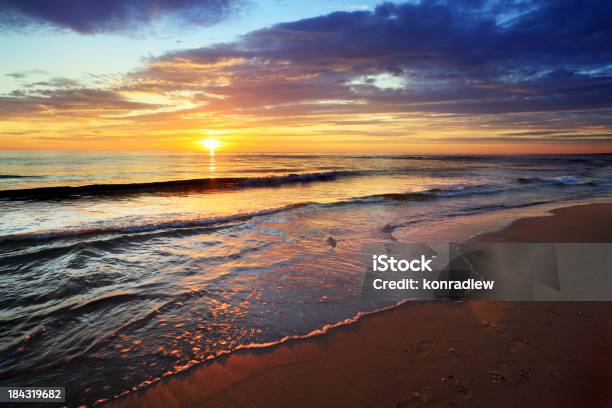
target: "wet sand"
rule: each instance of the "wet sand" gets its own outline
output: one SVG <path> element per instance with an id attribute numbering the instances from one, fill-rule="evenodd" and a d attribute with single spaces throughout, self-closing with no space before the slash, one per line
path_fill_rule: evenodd
<path id="1" fill-rule="evenodd" d="M 195 406 L 218 407 L 379 407 L 610 407 L 612 403 L 612 326 L 608 323 L 612 315 L 612 302 L 543 302 L 533 303 L 474 301 L 470 302 L 412 302 L 391 310 L 364 317 L 357 323 L 333 329 L 327 334 L 259 350 L 242 350 L 163 381 L 109 404 L 128 407 L 172 407 Z M 480 236 L 475 239 L 490 242 L 612 242 L 612 204 L 590 204 L 555 210 L 551 216 L 520 219 L 501 231 Z"/>
<path id="2" fill-rule="evenodd" d="M 480 235 L 475 239 L 481 242 L 540 242 L 579 243 L 612 242 L 612 203 L 593 203 L 595 204 L 578 205 L 550 210 L 551 216 L 532 217 L 519 219 L 506 228 L 495 232 Z"/>

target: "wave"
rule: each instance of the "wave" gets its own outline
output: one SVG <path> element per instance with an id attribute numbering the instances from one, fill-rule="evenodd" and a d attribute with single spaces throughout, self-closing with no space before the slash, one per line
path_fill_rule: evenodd
<path id="1" fill-rule="evenodd" d="M 349 205 L 362 205 L 381 204 L 389 202 L 420 201 L 426 201 L 447 198 L 463 197 L 475 195 L 490 195 L 509 191 L 513 187 L 496 184 L 483 184 L 465 185 L 461 184 L 452 186 L 438 187 L 416 192 L 390 193 L 356 197 L 329 203 L 307 202 L 296 203 L 285 206 L 265 209 L 257 211 L 216 217 L 200 218 L 184 218 L 165 220 L 134 225 L 118 225 L 100 226 L 76 229 L 53 230 L 11 234 L 0 237 L 0 243 L 5 243 L 29 241 L 41 241 L 92 235 L 111 234 L 134 234 L 154 232 L 166 230 L 170 231 L 190 229 L 201 227 L 211 228 L 216 227 L 223 227 L 246 221 L 259 216 L 271 215 L 304 207 L 315 206 L 322 208 L 330 208 Z M 566 183 L 570 185 L 581 185 L 568 178 L 564 180 L 559 180 L 558 183 Z M 602 187 L 606 184 L 597 184 Z"/>
<path id="2" fill-rule="evenodd" d="M 520 177 L 515 180 L 519 183 L 522 184 L 542 183 L 551 185 L 568 186 L 588 186 L 606 188 L 612 187 L 612 182 L 605 180 L 606 181 L 596 180 L 585 180 L 573 175 L 563 175 L 565 176 L 549 177 Z"/>
<path id="3" fill-rule="evenodd" d="M 245 221 L 259 216 L 272 215 L 278 213 L 308 206 L 318 206 L 326 208 L 350 205 L 363 205 L 379 203 L 390 201 L 423 201 L 441 198 L 453 197 L 477 194 L 493 194 L 503 190 L 493 185 L 459 185 L 440 188 L 434 188 L 419 192 L 391 193 L 352 198 L 330 203 L 302 202 L 280 207 L 264 209 L 259 211 L 215 217 L 201 218 L 173 219 L 135 225 L 120 225 L 100 226 L 76 229 L 53 230 L 11 234 L 0 237 L 0 243 L 7 243 L 29 241 L 42 241 L 66 238 L 105 234 L 134 234 L 167 230 L 177 230 L 202 227 L 213 227 Z"/>
<path id="4" fill-rule="evenodd" d="M 148 299 L 161 298 L 161 295 L 132 293 L 128 291 L 119 291 L 85 299 L 68 300 L 47 308 L 43 311 L 37 311 L 29 312 L 25 318 L 26 322 L 31 323 L 48 317 L 62 315 L 73 316 L 98 310 L 105 306 L 131 302 L 143 299 Z M 9 329 L 11 325 L 17 324 L 21 320 L 23 320 L 23 316 L 17 316 L 0 321 L 0 328 L 5 329 Z M 15 344 L 4 344 L 0 345 L 0 352 L 4 351 L 22 343 L 25 340 L 29 340 L 36 331 L 35 330 L 28 334 L 28 338 L 19 338 Z M 28 299 L 22 299 L 24 304 L 29 303 Z M 40 302 L 40 296 L 37 296 Z"/>
<path id="5" fill-rule="evenodd" d="M 566 176 L 549 177 L 551 178 L 541 177 L 521 177 L 517 178 L 517 181 L 522 184 L 528 184 L 536 182 L 542 182 L 552 184 L 566 185 L 571 184 L 578 184 L 580 179 L 576 176 L 570 175 L 564 175 Z"/>
<path id="6" fill-rule="evenodd" d="M 0 243 L 5 243 L 25 241 L 40 241 L 100 234 L 127 234 L 149 232 L 167 229 L 182 229 L 200 227 L 212 227 L 216 225 L 225 224 L 235 222 L 244 221 L 258 216 L 269 215 L 308 205 L 309 203 L 300 203 L 276 208 L 268 209 L 247 213 L 241 213 L 227 216 L 193 219 L 180 219 L 126 226 L 125 225 L 102 227 L 95 227 L 79 229 L 55 230 L 39 232 L 10 234 L 10 235 L 0 236 Z"/>
<path id="7" fill-rule="evenodd" d="M 477 185 L 458 185 L 433 188 L 426 190 L 417 192 L 397 193 L 391 193 L 368 196 L 358 200 L 381 200 L 408 201 L 423 201 L 432 200 L 440 198 L 445 198 L 466 196 L 478 194 L 493 194 L 501 192 L 505 190 L 505 188 L 499 185 L 487 184 L 481 184 Z"/>
<path id="8" fill-rule="evenodd" d="M 198 179 L 176 180 L 156 182 L 120 184 L 97 184 L 81 186 L 64 186 L 9 190 L 0 190 L 0 199 L 19 200 L 37 200 L 60 199 L 140 193 L 169 192 L 189 192 L 264 187 L 274 187 L 283 185 L 336 180 L 340 177 L 356 176 L 362 174 L 357 171 L 330 171 L 310 173 L 292 174 L 276 176 L 238 178 L 214 178 Z"/>
<path id="9" fill-rule="evenodd" d="M 492 190 L 493 185 L 458 185 L 442 188 L 434 188 L 420 192 L 392 193 L 351 198 L 346 200 L 324 204 L 313 202 L 302 202 L 280 207 L 264 209 L 259 211 L 215 217 L 201 218 L 174 219 L 133 225 L 120 225 L 100 226 L 76 229 L 69 229 L 29 232 L 0 236 L 0 243 L 7 243 L 25 241 L 40 241 L 100 234 L 132 234 L 150 232 L 162 230 L 173 230 L 203 227 L 209 227 L 243 221 L 259 216 L 270 215 L 307 206 L 318 205 L 324 208 L 348 205 L 370 204 L 388 201 L 421 201 L 439 198 L 473 194 L 492 193 L 502 190 Z"/>
<path id="10" fill-rule="evenodd" d="M 44 176 L 24 175 L 3 174 L 0 174 L 0 179 L 17 179 L 36 178 L 44 178 Z"/>

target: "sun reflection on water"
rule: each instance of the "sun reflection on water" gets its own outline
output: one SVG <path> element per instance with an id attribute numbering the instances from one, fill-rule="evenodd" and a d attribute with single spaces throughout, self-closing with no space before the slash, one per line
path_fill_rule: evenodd
<path id="1" fill-rule="evenodd" d="M 209 172 L 211 173 L 215 173 L 216 171 L 216 162 L 214 154 L 213 153 L 210 157 L 209 162 Z"/>

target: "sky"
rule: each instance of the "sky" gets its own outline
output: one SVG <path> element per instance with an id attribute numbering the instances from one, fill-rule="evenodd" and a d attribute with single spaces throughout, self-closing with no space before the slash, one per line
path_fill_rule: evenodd
<path id="1" fill-rule="evenodd" d="M 191 151 L 202 149 L 200 141 L 210 138 L 220 140 L 222 152 L 406 153 L 491 154 L 612 152 L 612 3 L 605 1 L 553 0 L 417 0 L 405 2 L 311 0 L 307 2 L 284 0 L 101 0 L 93 3 L 76 0 L 0 0 L 0 149 L 93 150 L 152 150 Z"/>

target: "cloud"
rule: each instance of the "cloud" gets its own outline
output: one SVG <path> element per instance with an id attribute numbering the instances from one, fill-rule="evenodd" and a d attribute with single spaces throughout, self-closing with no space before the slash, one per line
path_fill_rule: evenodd
<path id="1" fill-rule="evenodd" d="M 168 123 L 183 133 L 196 126 L 244 128 L 264 126 L 269 137 L 292 137 L 296 130 L 310 129 L 310 135 L 345 135 L 350 138 L 383 136 L 400 141 L 408 138 L 469 140 L 565 143 L 572 141 L 608 142 L 612 127 L 612 3 L 571 0 L 447 0 L 423 0 L 417 3 L 383 3 L 372 10 L 345 11 L 276 25 L 248 33 L 234 42 L 174 51 L 148 60 L 141 68 L 111 82 L 100 99 L 91 98 L 86 89 L 61 77 L 24 84 L 12 97 L 23 101 L 13 107 L 21 112 L 46 106 L 68 114 L 83 115 L 83 102 L 95 105 L 109 118 L 133 118 L 132 126 L 154 123 L 161 128 Z"/>
<path id="2" fill-rule="evenodd" d="M 31 76 L 40 75 L 47 75 L 48 73 L 42 70 L 25 70 L 27 71 L 22 71 L 5 74 L 5 75 L 14 79 L 25 79 Z"/>
<path id="3" fill-rule="evenodd" d="M 99 116 L 119 115 L 133 110 L 150 109 L 155 105 L 130 101 L 120 97 L 116 92 L 110 91 L 81 88 L 82 89 L 37 89 L 29 91 L 18 90 L 7 96 L 0 96 L 0 119 L 21 118 L 34 117 L 38 119 L 48 116 L 56 119 L 62 117 L 72 118 L 77 117 L 94 119 Z"/>
<path id="4" fill-rule="evenodd" d="M 229 96 L 236 103 L 252 108 L 250 92 L 264 105 L 285 104 L 314 98 L 331 99 L 367 98 L 372 103 L 377 102 L 404 109 L 438 112 L 479 113 L 541 111 L 581 108 L 596 108 L 612 104 L 612 3 L 573 0 L 511 1 L 424 0 L 419 3 L 383 3 L 371 11 L 340 12 L 278 25 L 246 34 L 237 42 L 169 53 L 153 61 L 143 74 L 159 78 L 169 86 L 196 86 L 201 79 L 206 78 L 206 87 Z M 236 62 L 214 70 L 225 61 Z M 223 78 L 222 84 L 215 84 L 214 78 Z"/>
<path id="5" fill-rule="evenodd" d="M 158 20 L 166 18 L 177 19 L 195 24 L 209 24 L 217 22 L 232 13 L 244 3 L 242 0 L 100 0 L 96 1 L 64 0 L 47 1 L 43 0 L 0 0 L 0 28 L 9 29 L 21 29 L 25 27 L 44 25 L 70 30 L 83 34 L 91 34 L 115 31 L 133 31 Z"/>

